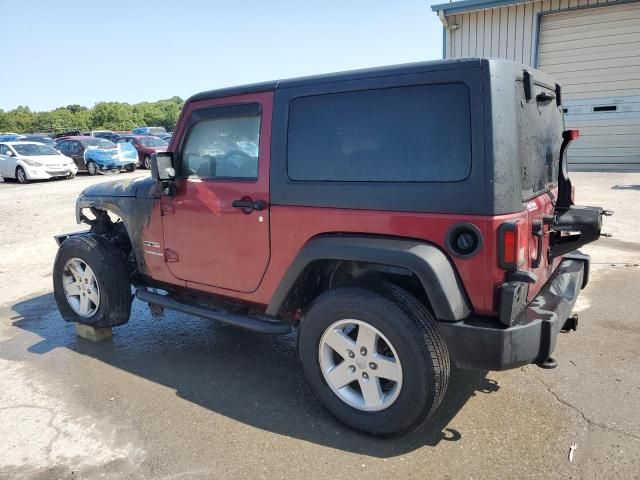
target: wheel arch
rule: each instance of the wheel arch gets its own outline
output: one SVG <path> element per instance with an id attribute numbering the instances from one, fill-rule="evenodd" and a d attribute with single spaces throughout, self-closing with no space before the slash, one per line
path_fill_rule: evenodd
<path id="1" fill-rule="evenodd" d="M 90 225 L 93 232 L 101 234 L 109 233 L 103 230 L 93 221 L 85 216 L 83 211 L 88 209 L 94 212 L 104 212 L 116 216 L 122 223 L 124 232 L 130 245 L 130 252 L 122 252 L 128 255 L 132 252 L 138 273 L 149 274 L 143 254 L 143 232 L 148 226 L 150 221 L 152 208 L 152 199 L 125 196 L 111 197 L 101 197 L 79 196 L 76 203 L 76 220 L 78 224 L 84 223 Z"/>
<path id="2" fill-rule="evenodd" d="M 292 297 L 297 295 L 296 290 L 299 285 L 308 281 L 305 277 L 314 263 L 321 261 L 342 261 L 359 262 L 403 269 L 415 276 L 426 295 L 430 307 L 438 320 L 457 321 L 467 317 L 471 311 L 470 303 L 457 275 L 454 267 L 444 252 L 435 245 L 410 239 L 402 239 L 374 236 L 336 235 L 316 236 L 305 244 L 287 270 L 273 296 L 266 310 L 267 314 L 277 316 Z"/>

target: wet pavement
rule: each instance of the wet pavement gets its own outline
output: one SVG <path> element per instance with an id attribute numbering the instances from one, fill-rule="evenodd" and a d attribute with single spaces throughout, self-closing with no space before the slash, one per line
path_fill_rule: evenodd
<path id="1" fill-rule="evenodd" d="M 617 212 L 609 227 L 617 235 L 591 248 L 594 259 L 592 279 L 579 301 L 580 325 L 578 332 L 559 336 L 556 354 L 560 367 L 549 371 L 530 366 L 506 372 L 455 371 L 443 406 L 435 418 L 411 435 L 391 440 L 374 439 L 346 428 L 327 414 L 308 390 L 297 361 L 295 334 L 277 337 L 250 333 L 182 314 L 166 313 L 162 320 L 153 319 L 145 305 L 135 300 L 130 323 L 114 330 L 114 339 L 97 345 L 77 337 L 72 326 L 61 320 L 51 293 L 51 271 L 56 248 L 51 235 L 77 229 L 73 215 L 74 196 L 88 184 L 109 179 L 80 177 L 72 181 L 41 183 L 26 186 L 0 185 L 0 275 L 0 478 L 362 478 L 374 475 L 391 478 L 545 478 L 640 478 L 640 260 L 640 237 L 631 206 L 640 202 L 640 174 L 579 174 L 573 182 L 589 194 L 590 204 L 606 203 Z M 569 445 L 578 444 L 572 463 L 568 459 Z"/>

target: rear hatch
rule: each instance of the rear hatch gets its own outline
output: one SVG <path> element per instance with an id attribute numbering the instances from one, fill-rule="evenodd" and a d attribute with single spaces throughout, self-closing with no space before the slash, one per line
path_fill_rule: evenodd
<path id="1" fill-rule="evenodd" d="M 550 221 L 553 217 L 557 191 L 560 155 L 564 125 L 562 109 L 560 105 L 560 88 L 556 85 L 549 85 L 537 80 L 531 73 L 527 72 L 523 76 L 523 84 L 516 90 L 519 97 L 517 105 L 518 156 L 520 163 L 522 201 L 526 207 L 526 215 L 523 244 L 525 250 L 523 270 L 533 271 L 537 279 L 529 288 L 529 300 L 535 296 L 553 273 L 560 262 L 560 258 L 549 261 L 548 257 Z"/>

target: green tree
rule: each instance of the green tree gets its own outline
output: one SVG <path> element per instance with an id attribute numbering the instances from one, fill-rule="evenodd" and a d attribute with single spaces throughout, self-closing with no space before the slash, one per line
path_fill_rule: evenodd
<path id="1" fill-rule="evenodd" d="M 15 126 L 16 133 L 22 133 L 31 131 L 34 118 L 34 115 L 31 111 L 28 106 L 18 106 L 17 108 L 12 110 L 8 112 L 13 118 Z"/>
<path id="2" fill-rule="evenodd" d="M 14 131 L 18 133 L 24 133 L 36 131 L 47 132 L 54 132 L 74 130 L 92 130 L 97 129 L 128 130 L 140 126 L 162 126 L 169 130 L 174 129 L 184 102 L 180 97 L 175 96 L 170 98 L 153 102 L 142 102 L 133 105 L 121 102 L 98 102 L 91 109 L 77 104 L 70 105 L 49 111 L 33 112 L 27 106 L 20 106 L 10 111 L 0 111 L 0 131 Z"/>

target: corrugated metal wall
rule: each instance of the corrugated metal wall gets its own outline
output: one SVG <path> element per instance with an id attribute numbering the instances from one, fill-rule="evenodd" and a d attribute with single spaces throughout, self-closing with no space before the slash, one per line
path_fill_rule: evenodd
<path id="1" fill-rule="evenodd" d="M 457 24 L 460 28 L 456 30 L 448 30 L 446 36 L 446 58 L 467 57 L 473 57 L 477 56 L 507 58 L 524 64 L 533 65 L 535 60 L 536 24 L 536 17 L 539 12 L 557 11 L 580 6 L 599 4 L 615 3 L 615 0 L 544 0 L 479 11 L 446 16 L 450 25 Z"/>

